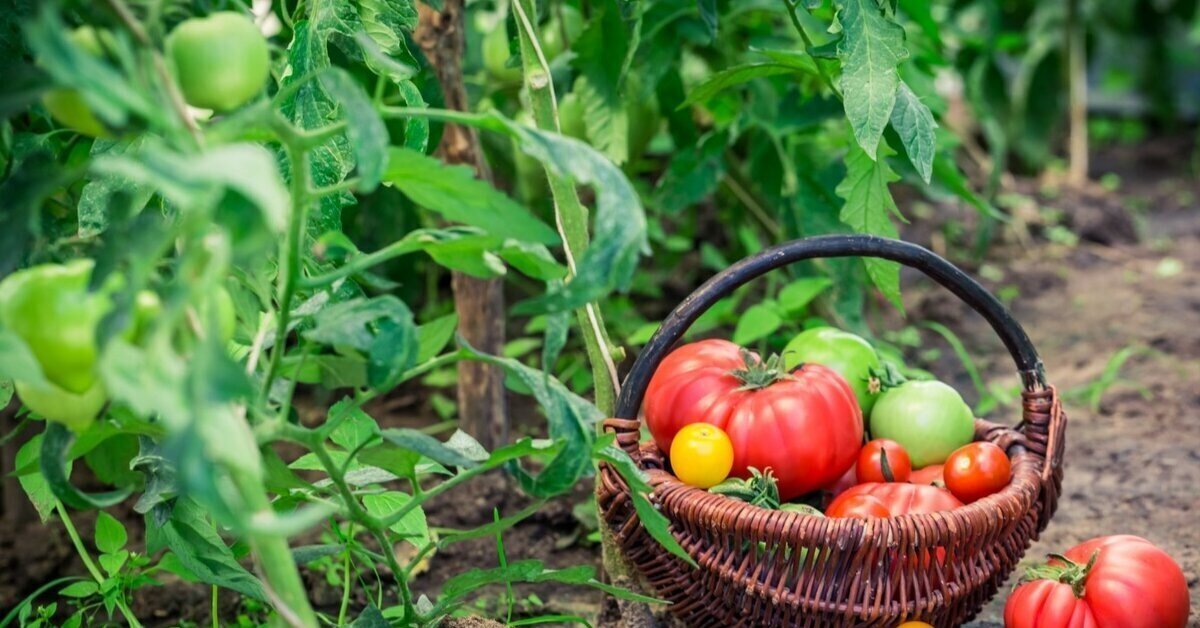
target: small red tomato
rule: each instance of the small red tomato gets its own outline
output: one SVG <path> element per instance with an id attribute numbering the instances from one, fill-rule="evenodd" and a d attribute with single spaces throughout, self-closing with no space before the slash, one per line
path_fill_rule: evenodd
<path id="1" fill-rule="evenodd" d="M 860 519 L 881 518 L 886 518 L 892 515 L 885 504 L 878 498 L 868 495 L 858 495 L 842 500 L 837 501 L 826 511 L 826 516 L 830 518 L 856 518 Z"/>
<path id="2" fill-rule="evenodd" d="M 877 482 L 905 482 L 909 479 L 912 469 L 910 458 L 904 448 L 897 442 L 886 439 L 875 439 L 863 446 L 857 459 L 856 470 L 858 483 Z"/>
<path id="3" fill-rule="evenodd" d="M 914 470 L 910 475 L 909 482 L 915 484 L 923 484 L 939 486 L 944 486 L 944 464 L 937 464 Z"/>
<path id="4" fill-rule="evenodd" d="M 1011 465 L 1006 453 L 998 446 L 989 442 L 975 442 L 960 448 L 952 453 L 944 464 L 944 480 L 947 488 L 960 500 L 965 503 L 971 503 L 1001 490 L 1008 485 L 1011 475 Z"/>

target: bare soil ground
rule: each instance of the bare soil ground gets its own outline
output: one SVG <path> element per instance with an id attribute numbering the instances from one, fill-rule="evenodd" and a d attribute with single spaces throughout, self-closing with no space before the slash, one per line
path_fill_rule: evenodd
<path id="1" fill-rule="evenodd" d="M 1024 180 L 1017 185 L 1034 204 L 1062 209 L 1065 223 L 1084 236 L 1075 246 L 1047 241 L 1047 225 L 1030 225 L 1028 235 L 995 245 L 987 252 L 985 264 L 965 263 L 992 288 L 1012 296 L 1012 308 L 1041 352 L 1051 382 L 1068 397 L 1069 422 L 1064 492 L 1057 516 L 1025 557 L 1030 565 L 1046 554 L 1102 534 L 1136 534 L 1166 549 L 1182 566 L 1192 592 L 1192 626 L 1200 626 L 1200 498 L 1200 238 L 1200 186 L 1182 166 L 1190 148 L 1168 142 L 1105 151 L 1097 156 L 1094 174 L 1119 173 L 1119 189 L 1048 193 L 1045 184 Z M 0 526 L 0 609 L 6 609 L 41 584 L 63 574 L 82 572 L 59 526 Z M 587 531 L 571 510 L 589 494 L 585 485 L 575 495 L 557 500 L 503 537 L 508 559 L 537 558 L 555 567 L 599 563 L 599 547 L 584 540 Z M 910 322 L 937 320 L 958 332 L 989 382 L 1014 385 L 1012 362 L 984 323 L 946 293 L 924 281 L 905 276 Z M 493 506 L 508 514 L 528 503 L 512 493 L 502 477 L 482 477 L 430 506 L 430 525 L 464 528 L 491 521 Z M 179 584 L 149 592 L 137 605 L 151 625 L 177 625 L 182 621 L 207 622 L 207 588 Z M 542 585 L 517 589 L 516 615 L 564 613 L 596 619 L 602 596 L 590 589 Z M 414 582 L 418 591 L 433 595 L 447 578 L 468 569 L 496 565 L 495 539 L 477 539 L 441 550 Z M 926 335 L 943 352 L 929 367 L 973 399 L 970 381 L 952 353 Z M 1114 354 L 1132 346 L 1137 349 L 1110 386 L 1097 387 Z M 983 628 L 1001 625 L 1002 594 L 971 625 Z M 480 601 L 479 613 L 495 616 L 501 612 L 500 591 Z M 938 248 L 945 245 L 939 232 L 909 233 L 908 238 Z M 318 600 L 332 592 L 318 574 L 308 579 Z M 990 414 L 992 420 L 1018 419 L 1012 407 Z M 1102 389 L 1098 408 L 1089 407 L 1088 393 Z M 81 516 L 80 528 L 85 538 L 90 534 L 90 517 Z M 228 599 L 221 614 L 231 618 L 236 606 Z M 134 536 L 141 523 L 130 517 Z"/>

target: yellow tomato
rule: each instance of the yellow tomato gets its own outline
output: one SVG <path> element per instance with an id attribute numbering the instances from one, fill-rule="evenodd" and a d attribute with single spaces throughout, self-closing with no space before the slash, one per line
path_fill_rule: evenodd
<path id="1" fill-rule="evenodd" d="M 718 484 L 727 478 L 732 467 L 734 454 L 731 440 L 724 430 L 716 426 L 705 423 L 693 423 L 682 428 L 675 436 L 670 447 L 670 461 L 677 477 L 686 484 L 706 489 Z"/>
<path id="2" fill-rule="evenodd" d="M 921 621 L 909 621 L 899 625 L 898 628 L 934 628 L 931 624 Z"/>

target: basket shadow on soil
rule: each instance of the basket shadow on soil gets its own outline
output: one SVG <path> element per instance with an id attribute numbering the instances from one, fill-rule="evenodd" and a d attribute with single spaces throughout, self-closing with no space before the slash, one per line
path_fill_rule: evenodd
<path id="1" fill-rule="evenodd" d="M 1025 564 L 1094 536 L 1135 533 L 1169 551 L 1183 567 L 1193 598 L 1192 626 L 1200 626 L 1200 528 L 1195 521 L 1200 508 L 1200 308 L 1200 185 L 1175 165 L 1191 146 L 1152 144 L 1098 153 L 1093 173 L 1117 172 L 1123 181 L 1119 192 L 1064 193 L 1041 202 L 1061 209 L 1083 240 L 1076 246 L 1055 245 L 1039 238 L 996 245 L 988 252 L 989 288 L 1017 287 L 1012 308 L 1042 354 L 1050 381 L 1069 396 L 1065 482 L 1058 513 L 1044 534 L 1026 554 Z M 60 526 L 0 525 L 0 609 L 6 609 L 41 584 L 59 576 L 83 572 Z M 571 510 L 591 495 L 587 483 L 570 496 L 559 498 L 503 536 L 508 559 L 537 558 L 552 567 L 599 563 L 599 546 L 583 540 L 587 533 Z M 986 324 L 950 295 L 916 276 L 904 275 L 910 321 L 935 320 L 953 329 L 970 349 L 986 380 L 1008 386 L 1016 382 L 1011 361 Z M 491 522 L 493 507 L 508 515 L 529 503 L 495 474 L 469 483 L 432 502 L 427 513 L 432 526 L 461 529 Z M 186 621 L 206 622 L 208 617 L 208 588 L 177 583 L 143 593 L 135 606 L 148 625 L 167 626 Z M 456 544 L 438 552 L 413 583 L 417 593 L 435 594 L 444 580 L 466 570 L 497 565 L 495 539 L 483 538 Z M 518 614 L 569 614 L 596 619 L 603 596 L 592 590 L 551 584 L 517 587 Z M 1113 354 L 1130 346 L 1142 347 L 1120 372 L 1119 383 L 1106 390 L 1094 412 L 1082 392 L 1101 377 Z M 931 369 L 974 400 L 970 379 L 944 345 Z M 306 575 L 315 601 L 326 608 L 337 603 L 339 591 L 311 572 Z M 1004 594 L 983 610 L 974 626 L 1000 626 Z M 938 236 L 921 224 L 906 238 L 937 248 Z M 380 422 L 408 426 L 428 420 L 400 411 Z M 482 600 L 480 612 L 495 612 L 501 605 L 502 588 Z M 141 518 L 122 511 L 133 538 L 141 538 Z M 988 418 L 1017 420 L 1017 408 L 1000 408 Z M 221 615 L 231 618 L 237 609 L 232 595 L 225 595 Z M 93 517 L 79 516 L 80 533 L 89 538 Z M 1022 180 L 1017 188 L 1037 197 L 1038 184 Z M 1154 208 L 1131 219 L 1128 207 Z M 535 430 L 536 420 L 513 428 L 518 432 Z"/>

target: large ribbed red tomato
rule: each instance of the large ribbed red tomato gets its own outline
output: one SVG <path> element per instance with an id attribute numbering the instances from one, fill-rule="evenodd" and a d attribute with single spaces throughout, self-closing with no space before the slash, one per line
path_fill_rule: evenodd
<path id="1" fill-rule="evenodd" d="M 1069 550 L 1063 555 L 1071 562 L 1052 560 L 1048 565 L 1030 570 L 1030 577 L 1037 578 L 1019 586 L 1007 601 L 1004 616 L 1006 628 L 1182 628 L 1187 624 L 1190 604 L 1187 582 L 1179 566 L 1169 555 L 1146 540 L 1135 536 L 1121 535 L 1094 538 Z"/>
<path id="2" fill-rule="evenodd" d="M 749 468 L 772 469 L 777 480 L 781 499 L 786 500 L 828 485 L 840 477 L 855 461 L 863 436 L 861 411 L 850 385 L 835 371 L 816 364 L 804 365 L 790 373 L 783 371 L 777 358 L 761 362 L 757 356 L 725 340 L 706 340 L 679 347 L 664 359 L 649 384 L 644 407 L 645 420 L 659 448 L 668 453 L 675 434 L 685 425 L 704 421 L 727 431 L 735 451 L 732 476 L 749 477 Z"/>
<path id="3" fill-rule="evenodd" d="M 839 503 L 859 495 L 869 495 L 880 499 L 893 516 L 917 513 L 928 513 L 951 510 L 964 505 L 948 491 L 936 486 L 895 482 L 891 483 L 865 483 L 854 486 L 840 494 L 827 508 L 826 512 L 834 511 L 836 507 L 840 507 Z"/>

